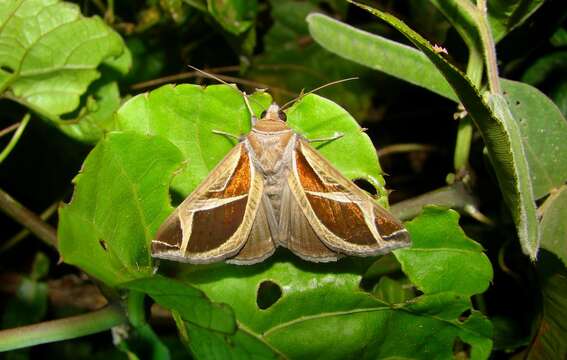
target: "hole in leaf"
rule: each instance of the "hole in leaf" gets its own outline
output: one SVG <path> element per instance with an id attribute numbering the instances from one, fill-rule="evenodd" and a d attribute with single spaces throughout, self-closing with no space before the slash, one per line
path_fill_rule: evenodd
<path id="1" fill-rule="evenodd" d="M 516 105 L 520 105 L 520 101 L 516 101 L 515 103 Z"/>
<path id="2" fill-rule="evenodd" d="M 471 311 L 472 310 L 468 309 L 461 313 L 460 317 L 459 315 L 459 320 L 462 322 L 466 321 L 471 315 Z"/>
<path id="3" fill-rule="evenodd" d="M 377 190 L 376 189 L 370 182 L 365 179 L 355 179 L 354 182 L 358 187 L 364 190 L 372 195 L 376 195 L 377 194 Z"/>
<path id="4" fill-rule="evenodd" d="M 453 350 L 454 358 L 463 358 L 467 359 L 470 358 L 471 346 L 467 343 L 463 342 L 459 337 L 456 337 L 453 344 Z"/>
<path id="5" fill-rule="evenodd" d="M 99 243 L 103 250 L 106 251 L 107 251 L 108 247 L 107 249 L 107 243 L 103 240 L 99 240 Z"/>
<path id="6" fill-rule="evenodd" d="M 264 310 L 270 307 L 280 299 L 282 295 L 282 291 L 279 285 L 271 281 L 267 280 L 262 282 L 259 286 L 257 293 L 257 304 L 260 309 Z"/>
<path id="7" fill-rule="evenodd" d="M 10 74 L 13 74 L 14 73 L 14 69 L 13 69 L 7 65 L 2 65 L 1 64 L 0 69 Z"/>

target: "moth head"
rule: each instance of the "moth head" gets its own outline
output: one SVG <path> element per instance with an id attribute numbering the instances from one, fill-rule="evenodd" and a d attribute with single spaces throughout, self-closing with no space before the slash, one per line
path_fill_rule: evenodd
<path id="1" fill-rule="evenodd" d="M 261 116 L 261 120 L 278 121 L 285 122 L 287 119 L 286 114 L 280 108 L 276 103 L 272 103 L 268 108 L 268 109 L 262 112 Z"/>

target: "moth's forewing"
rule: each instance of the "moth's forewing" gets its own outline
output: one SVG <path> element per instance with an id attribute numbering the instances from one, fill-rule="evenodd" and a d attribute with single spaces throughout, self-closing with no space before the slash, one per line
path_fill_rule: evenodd
<path id="1" fill-rule="evenodd" d="M 336 252 L 361 256 L 375 255 L 385 253 L 397 248 L 410 245 L 409 234 L 400 222 L 379 205 L 366 193 L 345 177 L 304 140 L 299 138 L 293 160 L 293 169 L 289 182 L 293 194 L 302 208 L 310 224 L 325 245 Z"/>
<path id="2" fill-rule="evenodd" d="M 263 182 L 261 175 L 256 173 L 247 151 L 243 145 L 239 144 L 225 157 L 201 184 L 176 210 L 164 223 L 159 229 L 155 239 L 152 243 L 152 255 L 156 257 L 194 263 L 210 263 L 234 256 L 244 246 L 251 229 L 260 204 Z"/>

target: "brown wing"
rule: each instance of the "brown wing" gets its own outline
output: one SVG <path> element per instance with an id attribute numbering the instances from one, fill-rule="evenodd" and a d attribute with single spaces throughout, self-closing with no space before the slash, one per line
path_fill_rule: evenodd
<path id="1" fill-rule="evenodd" d="M 279 227 L 280 231 L 278 238 L 278 243 L 287 248 L 300 257 L 306 260 L 316 262 L 323 262 L 336 261 L 340 255 L 327 247 L 319 238 L 307 219 L 297 199 L 287 185 L 282 191 L 281 210 L 281 214 Z"/>
<path id="2" fill-rule="evenodd" d="M 262 203 L 259 208 L 253 225 L 245 245 L 238 253 L 236 256 L 226 260 L 225 262 L 240 265 L 251 265 L 263 261 L 275 252 L 276 246 L 273 240 L 270 229 L 269 222 L 273 220 L 273 213 L 265 195 L 262 198 Z"/>
<path id="3" fill-rule="evenodd" d="M 396 248 L 410 245 L 409 234 L 402 224 L 386 210 L 380 206 L 366 193 L 345 177 L 326 160 L 304 140 L 299 138 L 293 160 L 293 169 L 288 180 L 291 189 L 301 207 L 305 216 L 314 230 L 325 245 L 336 252 L 353 255 L 366 256 L 386 253 Z"/>
<path id="4" fill-rule="evenodd" d="M 263 181 L 252 165 L 248 153 L 243 145 L 239 144 L 233 149 L 197 188 L 174 212 L 162 225 L 158 231 L 156 237 L 152 242 L 152 256 L 162 258 L 191 263 L 210 263 L 234 256 L 245 244 L 253 225 L 258 210 L 263 189 Z"/>

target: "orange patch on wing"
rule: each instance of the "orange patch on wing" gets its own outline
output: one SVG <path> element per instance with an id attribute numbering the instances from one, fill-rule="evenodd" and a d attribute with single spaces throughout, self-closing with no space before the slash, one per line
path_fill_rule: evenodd
<path id="1" fill-rule="evenodd" d="M 375 214 L 375 223 L 378 230 L 381 236 L 386 237 L 395 232 L 403 229 L 402 224 L 396 219 L 384 210 L 378 209 L 380 208 L 375 208 L 374 212 Z"/>
<path id="2" fill-rule="evenodd" d="M 242 222 L 244 215 L 248 197 L 210 209 L 199 211 L 195 213 L 193 219 L 192 232 L 189 241 L 187 251 L 190 253 L 198 253 L 212 250 L 220 246 L 230 238 L 237 230 Z"/>
<path id="3" fill-rule="evenodd" d="M 225 189 L 218 191 L 213 191 L 207 192 L 205 198 L 228 198 L 247 194 L 249 191 L 251 182 L 250 165 L 249 155 L 246 151 L 242 151 L 237 165 L 230 179 L 227 183 Z"/>
<path id="4" fill-rule="evenodd" d="M 188 253 L 196 253 L 210 251 L 220 246 L 228 240 L 238 229 L 242 223 L 245 213 L 248 200 L 248 196 L 245 196 L 240 199 L 223 204 L 214 208 L 196 211 L 193 218 L 192 230 L 187 249 Z M 242 151 L 238 162 L 231 176 L 223 190 L 207 192 L 202 199 L 228 199 L 248 194 L 251 184 L 251 176 L 249 155 L 246 151 Z"/>
<path id="5" fill-rule="evenodd" d="M 362 211 L 356 204 L 344 202 L 336 201 L 312 194 L 306 193 L 309 202 L 314 212 L 320 221 L 333 233 L 347 242 L 359 245 L 372 245 L 377 243 L 367 226 Z M 345 190 L 341 186 L 330 184 L 325 184 L 319 177 L 301 152 L 302 151 L 296 151 L 296 162 L 299 180 L 304 189 L 308 191 L 323 193 L 337 192 Z"/>

